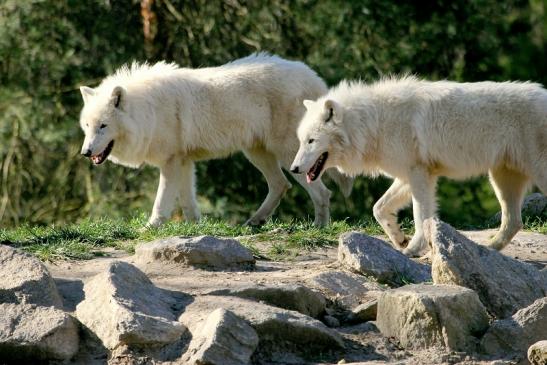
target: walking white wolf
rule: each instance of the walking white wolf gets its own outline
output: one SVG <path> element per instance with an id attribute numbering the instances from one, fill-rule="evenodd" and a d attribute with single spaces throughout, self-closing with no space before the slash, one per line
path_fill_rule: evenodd
<path id="1" fill-rule="evenodd" d="M 107 160 L 135 168 L 145 163 L 160 167 L 160 180 L 156 198 L 148 225 L 157 226 L 170 217 L 178 198 L 186 219 L 194 221 L 201 217 L 196 201 L 194 161 L 223 157 L 241 150 L 253 165 L 259 169 L 267 181 L 269 192 L 264 202 L 247 223 L 255 225 L 263 223 L 273 212 L 290 185 L 281 168 L 288 168 L 298 148 L 296 129 L 305 109 L 302 105 L 303 99 L 316 98 L 327 92 L 326 84 L 310 68 L 303 64 L 260 53 L 217 67 L 194 69 L 180 68 L 176 65 L 160 62 L 154 65 L 137 64 L 119 69 L 115 74 L 105 78 L 97 88 L 81 87 L 84 104 L 79 123 L 86 134 L 81 153 L 91 159 L 93 163 L 100 164 Z M 321 181 L 307 185 L 303 177 L 295 175 L 295 179 L 306 189 L 314 204 L 316 225 L 326 225 L 329 220 L 329 204 L 330 192 Z M 351 191 L 352 179 L 332 170 L 331 175 L 346 195 Z"/>
<path id="2" fill-rule="evenodd" d="M 325 168 L 335 167 L 347 174 L 383 174 L 394 178 L 394 183 L 374 206 L 373 213 L 391 240 L 398 248 L 403 249 L 407 241 L 397 222 L 397 211 L 412 201 L 416 232 L 404 252 L 410 255 L 420 255 L 427 247 L 422 228 L 423 221 L 436 214 L 435 189 L 438 176 L 462 179 L 488 172 L 502 210 L 502 221 L 500 230 L 492 240 L 490 246 L 499 250 L 506 246 L 522 226 L 521 207 L 524 193 L 531 183 L 535 184 L 547 195 L 547 91 L 537 84 L 530 83 L 502 82 L 459 83 L 446 81 L 430 82 L 410 77 L 384 79 L 370 85 L 359 82 L 344 81 L 316 101 L 304 101 L 307 111 L 298 129 L 300 147 L 291 168 L 292 172 L 306 172 L 309 179 L 318 179 Z"/>

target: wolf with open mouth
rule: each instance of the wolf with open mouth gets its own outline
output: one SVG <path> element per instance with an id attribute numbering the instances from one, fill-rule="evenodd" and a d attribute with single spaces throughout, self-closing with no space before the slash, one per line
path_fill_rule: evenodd
<path id="1" fill-rule="evenodd" d="M 500 229 L 490 242 L 489 247 L 502 250 L 522 227 L 521 209 L 523 197 L 528 187 L 535 185 L 547 195 L 547 90 L 540 85 L 528 82 L 492 82 L 460 83 L 448 81 L 428 81 L 409 76 L 384 78 L 369 85 L 360 81 L 344 81 L 316 100 L 304 100 L 306 112 L 297 130 L 300 145 L 290 171 L 305 174 L 308 183 L 318 179 L 325 170 L 332 167 L 352 176 L 381 174 L 394 179 L 393 184 L 373 207 L 373 214 L 395 246 L 409 256 L 418 256 L 430 250 L 424 231 L 424 221 L 436 216 L 436 201 L 435 196 L 437 181 L 440 176 L 461 180 L 488 173 L 491 182 L 502 209 L 502 221 Z M 415 231 L 411 239 L 403 234 L 397 221 L 397 213 L 412 202 Z"/>
<path id="2" fill-rule="evenodd" d="M 270 191 L 263 203 L 247 223 L 254 225 L 262 224 L 274 211 L 290 185 L 282 169 L 288 169 L 298 147 L 296 128 L 305 110 L 302 104 L 303 99 L 314 99 L 327 92 L 326 86 L 318 75 L 303 63 L 285 60 L 278 57 L 260 53 L 218 67 L 188 69 L 161 62 L 154 65 L 138 64 L 122 68 L 107 78 L 96 88 L 81 87 L 84 104 L 79 122 L 86 135 L 81 153 L 97 165 L 107 160 L 130 167 L 137 167 L 146 163 L 160 168 L 160 181 L 149 224 L 155 227 L 169 218 L 178 201 L 187 220 L 197 220 L 201 216 L 196 201 L 194 161 L 225 157 L 240 150 L 263 173 Z M 326 156 L 307 177 L 293 173 L 294 178 L 306 189 L 314 204 L 316 225 L 326 225 L 329 221 L 329 200 L 331 193 L 318 177 L 324 172 Z M 333 170 L 328 173 L 347 196 L 351 190 L 352 179 Z"/>

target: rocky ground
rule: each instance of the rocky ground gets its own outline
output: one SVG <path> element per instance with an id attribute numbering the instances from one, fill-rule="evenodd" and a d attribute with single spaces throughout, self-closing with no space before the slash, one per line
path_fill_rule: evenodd
<path id="1" fill-rule="evenodd" d="M 134 255 L 114 250 L 106 251 L 104 257 L 83 261 L 58 261 L 42 265 L 35 259 L 7 246 L 0 246 L 0 304 L 6 314 L 0 321 L 0 363 L 43 362 L 78 364 L 296 364 L 311 363 L 426 364 L 506 364 L 527 363 L 527 351 L 532 344 L 547 338 L 547 235 L 521 231 L 501 254 L 475 244 L 442 222 L 432 221 L 427 225 L 432 251 L 428 257 L 411 261 L 380 239 L 356 233 L 342 235 L 339 246 L 303 252 L 290 260 L 278 261 L 258 260 L 235 240 L 210 237 L 187 239 L 167 239 L 140 245 Z M 540 342 L 530 349 L 530 359 L 538 364 L 545 363 L 545 344 Z M 477 243 L 485 243 L 495 231 L 462 232 Z"/>

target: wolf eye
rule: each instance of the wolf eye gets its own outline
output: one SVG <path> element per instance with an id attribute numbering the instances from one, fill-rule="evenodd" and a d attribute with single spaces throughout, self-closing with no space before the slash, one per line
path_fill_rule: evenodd
<path id="1" fill-rule="evenodd" d="M 100 129 L 102 129 L 108 126 L 105 124 L 101 124 L 100 127 Z"/>
<path id="2" fill-rule="evenodd" d="M 308 143 L 311 144 L 316 140 L 314 139 L 309 139 Z"/>

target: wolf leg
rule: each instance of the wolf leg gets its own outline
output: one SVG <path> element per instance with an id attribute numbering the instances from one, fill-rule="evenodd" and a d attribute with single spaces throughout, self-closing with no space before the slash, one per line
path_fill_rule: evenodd
<path id="1" fill-rule="evenodd" d="M 199 220 L 200 215 L 195 196 L 195 180 L 194 165 L 193 161 L 186 161 L 173 157 L 165 165 L 160 168 L 160 177 L 158 189 L 151 216 L 148 222 L 148 226 L 158 226 L 170 218 L 176 202 L 179 197 L 186 220 L 194 221 Z"/>
<path id="2" fill-rule="evenodd" d="M 490 170 L 489 174 L 490 180 L 500 204 L 502 212 L 501 226 L 499 231 L 489 243 L 489 247 L 499 250 L 503 249 L 511 240 L 522 227 L 521 208 L 525 192 L 529 182 L 529 178 L 522 173 L 503 167 Z"/>
<path id="3" fill-rule="evenodd" d="M 300 185 L 302 185 L 309 195 L 314 205 L 315 217 L 314 224 L 317 226 L 325 226 L 329 224 L 330 218 L 330 208 L 329 210 L 331 193 L 320 179 L 318 179 L 310 184 L 307 183 L 306 178 L 304 174 L 294 174 L 290 173 Z"/>
<path id="4" fill-rule="evenodd" d="M 179 193 L 178 186 L 181 180 L 182 171 L 181 166 L 181 161 L 176 158 L 170 158 L 160 169 L 160 176 L 158 188 L 151 216 L 148 221 L 148 226 L 158 226 L 170 218 L 175 205 L 176 199 Z"/>
<path id="5" fill-rule="evenodd" d="M 195 222 L 201 218 L 196 198 L 195 177 L 195 170 L 194 161 L 186 160 L 181 163 L 180 181 L 178 181 L 179 191 L 179 197 L 181 206 L 186 220 Z"/>
<path id="6" fill-rule="evenodd" d="M 258 168 L 265 178 L 269 189 L 268 194 L 264 201 L 255 213 L 246 223 L 249 225 L 260 225 L 265 223 L 266 219 L 270 217 L 279 204 L 286 191 L 291 187 L 291 185 L 285 176 L 275 156 L 271 153 L 263 149 L 253 149 L 245 150 L 244 154 L 253 165 Z"/>
<path id="7" fill-rule="evenodd" d="M 407 240 L 400 227 L 397 221 L 397 214 L 400 209 L 411 202 L 412 196 L 409 185 L 399 179 L 395 179 L 393 183 L 385 193 L 375 204 L 373 208 L 373 214 L 376 219 L 397 249 L 403 249 Z"/>
<path id="8" fill-rule="evenodd" d="M 415 232 L 408 246 L 402 252 L 409 256 L 418 256 L 426 252 L 427 246 L 422 226 L 425 220 L 434 216 L 436 211 L 436 207 L 435 194 L 437 178 L 430 175 L 426 168 L 420 166 L 416 166 L 409 172 L 409 182 L 412 194 L 413 209 L 413 213 L 415 225 Z"/>

